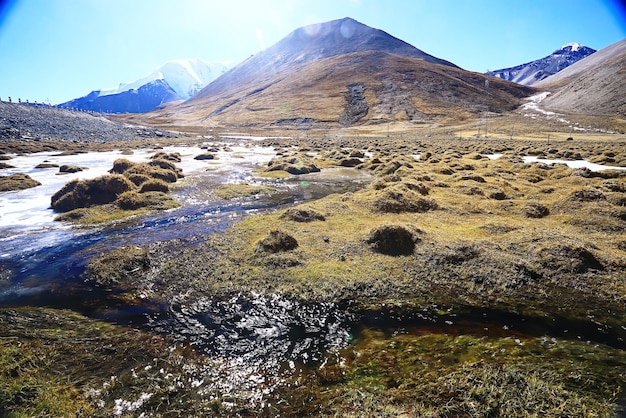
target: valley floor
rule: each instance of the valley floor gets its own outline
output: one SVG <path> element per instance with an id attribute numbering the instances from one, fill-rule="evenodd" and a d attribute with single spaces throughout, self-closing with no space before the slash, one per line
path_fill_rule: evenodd
<path id="1" fill-rule="evenodd" d="M 546 132 L 520 126 L 510 131 L 494 122 L 488 138 L 473 130 L 483 125 L 373 134 L 357 130 L 322 134 L 301 131 L 298 138 L 258 138 L 258 144 L 275 146 L 283 162 L 297 168 L 354 166 L 375 176 L 369 187 L 246 218 L 223 233 L 119 250 L 93 258 L 86 274 L 96 283 L 107 283 L 129 307 L 149 301 L 175 309 L 192 309 L 207 303 L 265 303 L 276 306 L 316 306 L 326 313 L 311 321 L 300 332 L 332 328 L 333 309 L 350 319 L 349 335 L 319 361 L 303 364 L 282 364 L 272 372 L 250 366 L 243 360 L 200 350 L 192 344 L 171 341 L 167 335 L 108 324 L 67 311 L 25 307 L 0 309 L 0 415 L 27 416 L 213 416 L 615 416 L 626 404 L 626 198 L 626 140 L 622 134 L 553 132 L 548 140 Z M 586 160 L 615 168 L 599 171 L 523 160 L 526 155 L 548 160 Z M 282 322 L 267 319 L 262 328 L 250 328 L 263 342 L 297 331 L 285 331 Z M 230 134 L 223 130 L 210 139 L 196 133 L 187 141 L 212 141 Z M 245 329 L 250 318 L 232 317 L 237 329 Z M 277 176 L 277 171 L 259 170 L 258 177 Z M 29 144 L 2 145 L 7 152 Z M 201 311 L 194 318 L 202 323 Z"/>

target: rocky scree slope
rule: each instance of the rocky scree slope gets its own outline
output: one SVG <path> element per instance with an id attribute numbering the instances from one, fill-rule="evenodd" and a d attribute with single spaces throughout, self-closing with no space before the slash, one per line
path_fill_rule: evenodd
<path id="1" fill-rule="evenodd" d="M 580 60 L 596 52 L 594 49 L 575 43 L 571 43 L 563 46 L 546 57 L 513 67 L 488 72 L 488 74 L 502 79 L 515 82 L 520 84 L 532 86 L 553 74 L 557 73 Z"/>
<path id="2" fill-rule="evenodd" d="M 70 111 L 51 107 L 12 103 L 0 102 L 0 140 L 43 140 L 70 141 L 86 143 L 94 143 L 168 137 L 174 137 L 177 135 L 164 131 L 159 131 L 151 128 L 134 126 L 111 121 L 99 115 Z"/>

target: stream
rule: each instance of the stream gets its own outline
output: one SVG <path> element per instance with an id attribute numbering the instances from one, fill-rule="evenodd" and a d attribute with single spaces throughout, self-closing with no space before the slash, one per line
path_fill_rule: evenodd
<path id="1" fill-rule="evenodd" d="M 321 363 L 329 350 L 344 348 L 365 329 L 378 329 L 388 333 L 430 333 L 465 334 L 518 338 L 545 336 L 575 339 L 624 348 L 625 331 L 558 318 L 528 318 L 510 313 L 475 309 L 456 314 L 432 314 L 433 310 L 407 315 L 395 315 L 391 312 L 366 312 L 356 316 L 347 309 L 330 303 L 303 304 L 278 296 L 240 295 L 228 300 L 201 299 L 190 306 L 174 303 L 167 307 L 148 301 L 144 305 L 127 306 L 81 280 L 86 262 L 93 256 L 126 246 L 140 246 L 162 241 L 218 233 L 248 214 L 277 209 L 330 194 L 357 190 L 366 186 L 372 179 L 370 175 L 354 169 L 327 169 L 319 173 L 297 176 L 284 180 L 260 180 L 252 171 L 275 156 L 274 149 L 257 147 L 249 142 L 227 148 L 221 144 L 215 160 L 199 161 L 193 157 L 206 151 L 197 147 L 167 147 L 161 151 L 179 153 L 183 156 L 180 166 L 186 176 L 171 194 L 183 205 L 177 209 L 130 219 L 102 227 L 76 227 L 54 220 L 54 214 L 49 207 L 50 196 L 73 178 L 92 178 L 105 173 L 117 158 L 127 158 L 133 161 L 146 161 L 155 150 L 136 150 L 130 155 L 117 151 L 65 156 L 51 153 L 16 156 L 9 162 L 16 167 L 2 174 L 26 173 L 41 182 L 41 186 L 22 191 L 0 193 L 0 307 L 43 306 L 75 310 L 84 314 L 119 324 L 143 327 L 192 345 L 208 354 L 240 359 L 252 366 L 274 369 Z M 214 198 L 210 192 L 223 183 L 244 183 L 274 186 L 279 192 L 266 196 L 225 201 Z M 53 169 L 34 168 L 42 162 L 54 164 L 73 164 L 88 167 L 84 172 L 58 176 Z M 94 307 L 108 305 L 105 311 Z"/>

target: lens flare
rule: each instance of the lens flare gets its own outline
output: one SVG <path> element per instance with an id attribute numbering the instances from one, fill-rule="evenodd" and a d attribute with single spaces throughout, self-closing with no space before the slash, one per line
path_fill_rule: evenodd
<path id="1" fill-rule="evenodd" d="M 356 29 L 355 24 L 351 21 L 345 21 L 341 24 L 340 31 L 341 34 L 344 38 L 349 39 L 353 36 Z"/>

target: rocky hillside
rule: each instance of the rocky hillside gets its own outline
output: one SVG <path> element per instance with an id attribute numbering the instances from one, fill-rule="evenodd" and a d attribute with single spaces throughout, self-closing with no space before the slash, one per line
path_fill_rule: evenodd
<path id="1" fill-rule="evenodd" d="M 171 133 L 143 127 L 138 127 L 111 121 L 99 115 L 71 111 L 49 107 L 4 102 L 0 101 L 0 140 L 52 140 L 91 143 L 118 141 L 128 141 L 145 138 L 173 137 Z"/>
<path id="2" fill-rule="evenodd" d="M 553 92 L 541 103 L 545 108 L 557 111 L 592 115 L 615 116 L 626 116 L 626 39 L 602 49 L 539 83 L 537 87 Z"/>
<path id="3" fill-rule="evenodd" d="M 487 74 L 518 83 L 531 86 L 552 75 L 555 74 L 582 59 L 596 52 L 594 49 L 575 43 L 571 43 L 563 46 L 549 55 L 540 59 L 513 67 L 492 71 Z"/>

